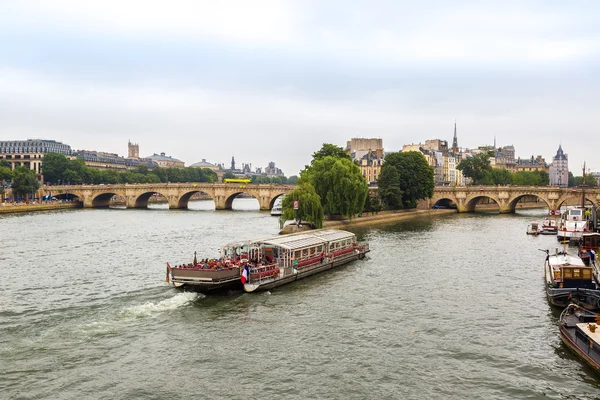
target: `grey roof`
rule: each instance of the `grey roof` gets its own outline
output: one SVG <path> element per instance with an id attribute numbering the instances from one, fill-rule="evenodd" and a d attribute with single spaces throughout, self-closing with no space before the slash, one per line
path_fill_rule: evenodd
<path id="1" fill-rule="evenodd" d="M 155 161 L 163 161 L 180 162 L 184 162 L 182 161 L 177 159 L 169 156 L 164 155 L 164 153 L 160 154 L 153 154 L 152 156 L 144 157 Z"/>
<path id="2" fill-rule="evenodd" d="M 214 164 L 212 164 L 208 162 L 207 163 L 205 159 L 202 159 L 202 161 L 190 165 L 191 167 L 210 168 L 217 168 L 218 166 Z"/>

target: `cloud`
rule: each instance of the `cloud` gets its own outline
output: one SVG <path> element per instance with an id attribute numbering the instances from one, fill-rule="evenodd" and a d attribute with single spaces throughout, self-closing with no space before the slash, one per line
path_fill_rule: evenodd
<path id="1" fill-rule="evenodd" d="M 595 18 L 599 7 L 593 1 L 578 8 L 559 2 L 458 3 L 441 1 L 431 4 L 395 2 L 325 2 L 307 1 L 207 2 L 75 1 L 59 0 L 52 2 L 0 3 L 0 47 L 4 48 L 0 66 L 0 130 L 5 138 L 46 137 L 65 141 L 74 147 L 124 153 L 127 138 L 140 143 L 142 155 L 163 151 L 191 163 L 204 158 L 213 162 L 228 162 L 234 154 L 237 161 L 262 166 L 273 160 L 288 174 L 297 173 L 324 141 L 343 145 L 351 136 L 382 137 L 387 150 L 399 150 L 403 144 L 434 138 L 451 139 L 454 119 L 459 119 L 459 144 L 469 147 L 492 142 L 495 134 L 500 144 L 514 144 L 521 157 L 542 154 L 549 160 L 561 141 L 576 166 L 586 158 L 594 169 L 592 148 L 580 144 L 593 142 L 599 83 L 597 74 L 600 46 Z"/>

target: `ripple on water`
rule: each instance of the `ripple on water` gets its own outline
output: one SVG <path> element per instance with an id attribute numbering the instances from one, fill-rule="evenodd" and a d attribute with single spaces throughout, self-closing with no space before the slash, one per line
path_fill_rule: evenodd
<path id="1" fill-rule="evenodd" d="M 176 290 L 164 285 L 165 265 L 192 261 L 194 250 L 199 258 L 212 257 L 224 243 L 277 233 L 277 219 L 263 213 L 94 210 L 77 211 L 1 218 L 2 229 L 16 233 L 2 242 L 16 251 L 1 254 L 3 278 L 0 282 L 0 369 L 0 392 L 14 398 L 191 398 L 200 395 L 205 398 L 349 398 L 450 398 L 596 398 L 600 390 L 597 377 L 561 345 L 556 326 L 557 314 L 547 306 L 541 275 L 543 256 L 537 249 L 555 247 L 555 237 L 528 238 L 523 232 L 536 213 L 510 216 L 462 215 L 411 221 L 356 232 L 370 242 L 372 251 L 366 259 L 257 296 L 235 292 L 210 297 Z M 20 238 L 33 230 L 26 243 Z"/>

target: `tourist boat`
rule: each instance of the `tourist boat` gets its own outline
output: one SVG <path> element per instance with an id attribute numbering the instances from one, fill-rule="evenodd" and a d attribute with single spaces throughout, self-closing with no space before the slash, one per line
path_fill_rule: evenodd
<path id="1" fill-rule="evenodd" d="M 557 234 L 558 230 L 558 226 L 556 220 L 549 218 L 545 218 L 542 224 L 542 229 L 540 233 L 544 235 L 553 235 Z"/>
<path id="2" fill-rule="evenodd" d="M 566 211 L 562 214 L 557 233 L 557 240 L 561 242 L 567 242 L 573 244 L 577 243 L 581 238 L 584 232 L 589 231 L 589 223 L 586 216 L 587 208 L 578 206 L 576 207 L 568 207 Z"/>
<path id="3" fill-rule="evenodd" d="M 587 309 L 594 310 L 600 309 L 600 291 L 597 283 L 594 278 L 594 272 L 593 268 L 585 265 L 581 258 L 557 251 L 554 255 L 550 255 L 548 250 L 544 250 L 546 253 L 545 268 L 545 277 L 547 298 L 550 304 L 557 307 L 563 308 L 572 302 L 576 302 Z"/>
<path id="4" fill-rule="evenodd" d="M 281 216 L 282 214 L 282 202 L 281 198 L 280 198 L 276 200 L 271 210 L 271 216 Z"/>
<path id="5" fill-rule="evenodd" d="M 243 289 L 248 292 L 267 290 L 349 262 L 358 258 L 362 259 L 369 250 L 368 244 L 358 244 L 354 233 L 338 230 L 313 230 L 263 239 L 231 243 L 221 249 L 219 258 L 198 261 L 195 254 L 193 263 L 173 267 L 167 262 L 166 282 L 178 287 L 185 286 L 204 292 Z"/>
<path id="6" fill-rule="evenodd" d="M 369 250 L 368 243 L 358 243 L 355 234 L 346 231 L 321 229 L 287 235 L 253 242 L 251 251 L 258 255 L 258 259 L 273 260 L 262 265 L 250 265 L 245 272 L 244 291 L 249 292 L 257 292 L 271 289 L 350 262 L 357 259 L 362 259 Z"/>
<path id="7" fill-rule="evenodd" d="M 198 260 L 195 253 L 193 263 L 178 265 L 174 267 L 167 263 L 166 283 L 171 283 L 177 287 L 185 287 L 192 288 L 198 291 L 205 292 L 231 290 L 242 290 L 242 284 L 240 280 L 241 274 L 241 266 L 247 261 L 249 244 L 248 242 L 236 242 L 224 246 L 220 251 L 220 257 L 213 259 Z"/>
<path id="8" fill-rule="evenodd" d="M 600 251 L 600 233 L 592 232 L 587 232 L 582 234 L 581 240 L 579 244 L 579 251 L 578 255 L 583 261 L 586 265 L 590 265 L 590 254 L 598 255 Z M 598 267 L 596 257 L 593 257 L 595 261 L 592 266 L 594 267 Z M 597 277 L 597 282 L 600 282 L 600 277 Z"/>
<path id="9" fill-rule="evenodd" d="M 539 223 L 535 221 L 533 221 L 528 225 L 526 233 L 529 235 L 539 235 L 540 233 Z"/>
<path id="10" fill-rule="evenodd" d="M 596 314 L 589 311 L 575 304 L 569 304 L 567 308 L 562 312 L 558 323 L 561 339 L 566 346 L 590 366 L 598 373 L 600 373 L 600 317 Z"/>

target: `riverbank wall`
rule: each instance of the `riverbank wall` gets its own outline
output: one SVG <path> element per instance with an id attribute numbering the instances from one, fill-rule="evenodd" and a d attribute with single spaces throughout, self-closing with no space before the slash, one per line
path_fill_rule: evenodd
<path id="1" fill-rule="evenodd" d="M 374 214 L 364 214 L 351 220 L 325 220 L 323 224 L 323 228 L 341 229 L 375 225 L 380 225 L 417 218 L 432 217 L 455 214 L 457 210 L 449 209 L 437 209 L 425 210 L 412 209 L 408 210 L 384 211 Z"/>
<path id="2" fill-rule="evenodd" d="M 7 203 L 0 203 L 0 214 L 17 213 L 33 212 L 42 211 L 47 211 L 65 209 L 81 208 L 82 204 L 78 202 L 71 202 L 67 203 L 59 203 L 37 204 L 22 204 L 14 205 Z"/>

